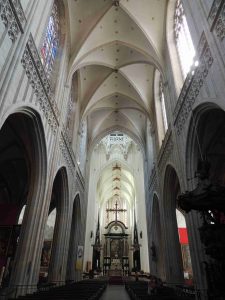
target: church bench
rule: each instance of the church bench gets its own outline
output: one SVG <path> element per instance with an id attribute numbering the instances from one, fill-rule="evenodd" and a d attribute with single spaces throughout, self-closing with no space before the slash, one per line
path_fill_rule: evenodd
<path id="1" fill-rule="evenodd" d="M 33 294 L 29 294 L 24 296 L 20 296 L 19 299 L 24 300 L 66 300 L 64 299 L 73 300 L 95 300 L 99 299 L 106 287 L 107 283 L 106 281 L 94 281 L 89 280 L 82 282 L 78 282 L 63 286 L 53 288 L 47 291 L 41 290 L 43 291 L 38 291 Z"/>
<path id="2" fill-rule="evenodd" d="M 177 296 L 175 293 L 174 289 L 173 289 L 169 287 L 162 287 L 157 290 L 157 294 L 153 295 L 148 295 L 148 282 L 144 281 L 146 282 L 126 282 L 126 286 L 125 284 L 126 289 L 132 300 L 188 300 L 192 299 L 190 297 L 182 296 Z"/>

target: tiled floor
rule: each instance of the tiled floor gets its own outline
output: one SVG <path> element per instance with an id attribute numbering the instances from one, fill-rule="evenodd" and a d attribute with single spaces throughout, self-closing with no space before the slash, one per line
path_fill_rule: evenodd
<path id="1" fill-rule="evenodd" d="M 108 285 L 105 291 L 100 299 L 101 300 L 130 300 L 129 296 L 126 291 L 124 286 L 122 285 Z"/>

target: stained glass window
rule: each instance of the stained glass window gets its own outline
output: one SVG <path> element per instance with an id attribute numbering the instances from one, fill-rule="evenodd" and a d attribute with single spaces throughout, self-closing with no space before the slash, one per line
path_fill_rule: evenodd
<path id="1" fill-rule="evenodd" d="M 175 39 L 177 47 L 182 72 L 185 79 L 187 75 L 190 70 L 192 65 L 195 63 L 195 67 L 198 63 L 198 61 L 194 62 L 194 58 L 196 53 L 188 26 L 181 0 L 178 0 L 176 4 L 175 16 L 174 21 L 174 27 Z"/>
<path id="2" fill-rule="evenodd" d="M 52 72 L 53 67 L 59 45 L 59 21 L 58 8 L 56 3 L 54 2 L 51 15 L 49 19 L 46 32 L 44 41 L 41 50 L 41 60 L 45 70 L 48 78 L 49 78 Z"/>

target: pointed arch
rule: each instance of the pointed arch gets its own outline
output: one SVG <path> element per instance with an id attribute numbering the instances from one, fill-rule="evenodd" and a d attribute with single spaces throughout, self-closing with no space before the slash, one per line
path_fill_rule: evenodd
<path id="1" fill-rule="evenodd" d="M 10 277 L 10 285 L 14 285 L 21 284 L 21 278 L 23 278 L 22 284 L 26 285 L 30 283 L 36 284 L 37 272 L 37 261 L 31 259 L 32 255 L 39 256 L 40 252 L 38 245 L 40 241 L 40 233 L 41 221 L 43 220 L 42 207 L 45 206 L 45 195 L 47 176 L 47 154 L 45 136 L 43 126 L 40 115 L 34 110 L 28 107 L 23 106 L 12 109 L 5 114 L 1 121 L 0 138 L 0 148 L 1 156 L 0 163 L 1 167 L 0 176 L 1 185 L 0 194 L 4 193 L 4 198 L 10 206 L 14 206 L 13 210 L 8 208 L 4 216 L 0 218 L 1 225 L 6 224 L 12 226 L 16 224 L 22 207 L 26 204 L 26 207 L 22 223 L 21 228 L 17 233 L 19 237 L 19 243 L 16 237 L 15 245 L 14 261 Z M 1 213 L 4 213 L 4 209 L 0 208 Z M 27 273 L 28 265 L 30 271 Z"/>
<path id="2" fill-rule="evenodd" d="M 182 263 L 182 259 L 178 233 L 176 215 L 177 197 L 180 193 L 180 184 L 178 176 L 176 171 L 171 165 L 167 165 L 165 173 L 164 181 L 163 194 L 163 200 L 164 226 L 165 252 L 165 266 L 166 278 L 168 282 L 184 282 Z M 173 251 L 170 250 L 172 244 L 173 246 Z"/>
<path id="3" fill-rule="evenodd" d="M 51 282 L 57 282 L 65 280 L 66 272 L 67 252 L 65 248 L 65 244 L 67 243 L 68 234 L 68 227 L 69 205 L 69 198 L 68 181 L 67 172 L 65 167 L 61 167 L 57 172 L 54 179 L 53 183 L 51 201 L 50 209 L 51 209 L 51 205 L 57 209 L 54 233 L 51 253 L 51 257 L 49 266 L 48 281 Z"/>

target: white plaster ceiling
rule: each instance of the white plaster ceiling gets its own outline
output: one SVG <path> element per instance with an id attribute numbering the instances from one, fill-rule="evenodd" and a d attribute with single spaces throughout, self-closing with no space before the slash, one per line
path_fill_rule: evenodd
<path id="1" fill-rule="evenodd" d="M 154 120 L 151 109 L 153 101 L 153 82 L 155 69 L 163 70 L 163 51 L 165 44 L 165 16 L 167 4 L 167 0 L 119 0 L 119 6 L 114 6 L 114 0 L 64 0 L 65 5 L 67 6 L 71 53 L 69 77 L 71 79 L 74 72 L 79 72 L 79 100 L 81 104 L 81 114 L 83 119 L 87 119 L 89 145 L 103 133 L 117 127 L 133 133 L 141 141 L 145 140 L 147 119 Z"/>

